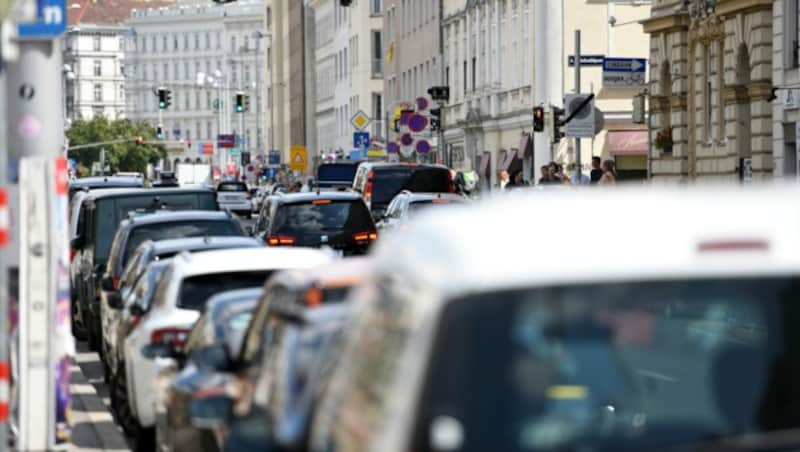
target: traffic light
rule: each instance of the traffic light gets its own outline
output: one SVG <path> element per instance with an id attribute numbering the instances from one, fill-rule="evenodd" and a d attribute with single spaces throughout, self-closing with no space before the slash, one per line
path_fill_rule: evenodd
<path id="1" fill-rule="evenodd" d="M 545 127 L 544 122 L 544 118 L 545 114 L 544 107 L 538 106 L 539 107 L 534 107 L 533 112 L 533 132 L 540 132 L 544 131 Z"/>
<path id="2" fill-rule="evenodd" d="M 429 88 L 427 91 L 433 101 L 448 101 L 450 96 L 449 86 L 436 86 Z"/>
<path id="3" fill-rule="evenodd" d="M 159 109 L 163 110 L 168 108 L 171 104 L 171 90 L 163 87 L 158 87 L 157 92 Z"/>
<path id="4" fill-rule="evenodd" d="M 245 112 L 249 112 L 250 110 L 250 95 L 244 95 L 244 110 Z"/>
<path id="5" fill-rule="evenodd" d="M 340 6 L 344 7 L 348 7 L 351 5 L 352 1 L 353 0 L 340 0 Z"/>
<path id="6" fill-rule="evenodd" d="M 162 140 L 164 139 L 163 126 L 159 124 L 156 128 L 156 137 L 158 140 Z"/>
<path id="7" fill-rule="evenodd" d="M 553 106 L 550 113 L 552 118 L 552 127 L 548 130 L 550 130 L 550 139 L 551 143 L 558 143 L 565 135 L 561 128 L 565 125 L 564 120 L 565 109 Z"/>
<path id="8" fill-rule="evenodd" d="M 430 112 L 430 129 L 433 133 L 433 131 L 438 131 L 441 127 L 441 108 L 433 108 L 429 110 Z"/>
<path id="9" fill-rule="evenodd" d="M 244 111 L 244 93 L 240 92 L 237 92 L 235 96 L 235 109 L 236 113 L 243 113 Z"/>
<path id="10" fill-rule="evenodd" d="M 241 155 L 241 164 L 244 165 L 249 165 L 251 161 L 251 157 L 250 152 L 242 152 Z"/>

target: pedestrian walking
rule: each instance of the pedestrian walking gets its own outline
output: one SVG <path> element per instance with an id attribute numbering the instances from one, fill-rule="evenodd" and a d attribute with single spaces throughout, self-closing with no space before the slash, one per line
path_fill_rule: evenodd
<path id="1" fill-rule="evenodd" d="M 504 170 L 499 172 L 499 180 L 498 184 L 500 189 L 503 190 L 510 181 L 511 180 L 508 172 Z"/>
<path id="2" fill-rule="evenodd" d="M 512 174 L 510 182 L 506 185 L 505 189 L 509 190 L 514 189 L 527 187 L 530 185 L 529 182 L 524 180 L 524 175 L 522 170 L 517 170 Z"/>
<path id="3" fill-rule="evenodd" d="M 553 164 L 549 164 L 541 167 L 541 176 L 538 182 L 540 186 L 541 185 L 550 185 L 559 184 L 560 180 L 555 177 L 555 170 Z"/>
<path id="4" fill-rule="evenodd" d="M 582 172 L 581 175 L 580 180 L 578 180 L 577 166 L 575 163 L 571 163 L 568 168 L 572 175 L 570 178 L 571 185 L 580 186 L 588 186 L 590 183 L 590 176 Z"/>
<path id="5" fill-rule="evenodd" d="M 616 184 L 616 179 L 617 175 L 615 167 L 615 163 L 611 160 L 607 160 L 602 164 L 603 174 L 599 182 L 599 185 L 612 186 Z"/>
<path id="6" fill-rule="evenodd" d="M 556 170 L 555 177 L 559 180 L 561 184 L 566 185 L 570 185 L 571 183 L 568 177 L 564 172 L 564 168 L 563 165 L 555 163 Z"/>
<path id="7" fill-rule="evenodd" d="M 598 156 L 592 156 L 592 169 L 590 173 L 590 184 L 598 184 L 603 175 L 603 171 L 601 165 L 602 159 Z"/>

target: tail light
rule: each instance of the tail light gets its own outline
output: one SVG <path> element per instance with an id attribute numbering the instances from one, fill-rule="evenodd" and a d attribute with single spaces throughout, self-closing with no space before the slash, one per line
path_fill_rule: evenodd
<path id="1" fill-rule="evenodd" d="M 295 244 L 296 240 L 294 237 L 288 236 L 269 236 L 266 241 L 267 245 L 272 246 L 292 246 Z"/>
<path id="2" fill-rule="evenodd" d="M 167 344 L 177 349 L 182 349 L 188 336 L 189 331 L 181 328 L 165 328 L 161 329 L 158 329 L 152 332 L 151 337 L 151 343 L 158 343 Z"/>
<path id="3" fill-rule="evenodd" d="M 72 262 L 77 254 L 78 250 L 76 249 L 72 249 L 71 247 L 70 252 L 70 262 Z"/>
<path id="4" fill-rule="evenodd" d="M 305 295 L 306 306 L 311 308 L 320 306 L 323 302 L 323 292 L 319 287 L 313 286 L 309 288 Z"/>
<path id="5" fill-rule="evenodd" d="M 369 232 L 365 232 L 357 233 L 353 235 L 353 239 L 358 242 L 364 242 L 373 241 L 377 240 L 377 233 L 373 231 L 372 232 L 368 231 Z"/>
<path id="6" fill-rule="evenodd" d="M 456 192 L 455 185 L 452 174 L 448 171 L 448 190 L 450 193 L 454 193 Z"/>
<path id="7" fill-rule="evenodd" d="M 374 178 L 374 171 L 370 171 L 367 177 L 367 181 L 365 185 L 364 194 L 365 199 L 369 203 L 370 200 L 372 195 L 373 190 Z"/>

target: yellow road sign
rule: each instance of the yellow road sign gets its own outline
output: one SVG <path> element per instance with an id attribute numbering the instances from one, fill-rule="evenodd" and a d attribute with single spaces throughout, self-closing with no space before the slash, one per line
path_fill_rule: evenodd
<path id="1" fill-rule="evenodd" d="M 292 146 L 290 149 L 290 169 L 294 171 L 305 171 L 307 168 L 307 152 L 305 146 Z"/>
<path id="2" fill-rule="evenodd" d="M 359 110 L 351 119 L 351 124 L 358 130 L 362 130 L 367 127 L 367 125 L 371 122 L 371 118 L 364 113 L 363 111 Z"/>

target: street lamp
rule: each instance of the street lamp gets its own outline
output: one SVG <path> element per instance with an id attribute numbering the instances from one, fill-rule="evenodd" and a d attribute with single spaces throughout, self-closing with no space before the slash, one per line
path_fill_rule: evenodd
<path id="1" fill-rule="evenodd" d="M 65 128 L 68 128 L 72 121 L 69 108 L 68 108 L 70 99 L 74 100 L 74 96 L 69 96 L 67 93 L 70 86 L 75 79 L 76 75 L 69 64 L 64 64 L 62 70 L 62 91 L 64 98 L 64 112 L 63 110 L 65 124 Z"/>

